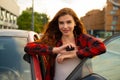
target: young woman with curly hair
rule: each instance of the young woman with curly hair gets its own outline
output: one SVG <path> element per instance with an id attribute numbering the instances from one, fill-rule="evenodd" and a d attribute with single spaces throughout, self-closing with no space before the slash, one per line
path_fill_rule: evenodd
<path id="1" fill-rule="evenodd" d="M 106 50 L 106 48 L 103 42 L 96 38 L 86 33 L 85 27 L 83 25 L 79 19 L 74 11 L 70 8 L 64 8 L 59 11 L 58 12 L 54 17 L 46 26 L 43 34 L 40 40 L 39 40 L 35 42 L 28 43 L 25 47 L 25 52 L 31 55 L 36 55 L 43 56 L 45 61 L 45 80 L 65 80 L 67 77 L 72 71 L 80 62 L 82 59 L 86 57 L 91 58 L 95 56 L 99 55 L 105 52 Z"/>

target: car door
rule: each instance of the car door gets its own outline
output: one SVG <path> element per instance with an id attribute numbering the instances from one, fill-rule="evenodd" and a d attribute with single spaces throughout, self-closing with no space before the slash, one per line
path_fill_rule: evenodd
<path id="1" fill-rule="evenodd" d="M 109 38 L 104 41 L 105 44 L 107 49 L 106 53 L 99 56 L 95 57 L 91 60 L 92 62 L 92 68 L 93 72 L 99 74 L 104 77 L 108 80 L 120 80 L 120 75 L 119 77 L 120 71 L 120 33 L 119 33 L 117 34 L 116 34 Z"/>
<path id="2" fill-rule="evenodd" d="M 44 80 L 42 78 L 41 67 L 39 63 L 40 63 L 39 59 L 37 55 L 31 56 L 29 54 L 25 54 L 23 57 L 23 59 L 29 63 L 30 63 L 31 67 L 31 71 L 32 75 L 31 73 L 32 80 Z M 35 34 L 30 34 L 28 38 L 29 38 L 28 42 L 33 42 L 39 39 L 39 35 L 37 33 Z M 42 57 L 41 56 L 41 58 L 42 58 Z"/>
<path id="3" fill-rule="evenodd" d="M 73 71 L 67 78 L 66 80 L 120 80 L 120 75 L 119 77 L 120 71 L 120 33 L 119 33 L 117 34 L 116 34 L 110 37 L 105 40 L 104 41 L 104 42 L 106 46 L 106 52 L 104 54 L 97 56 L 93 57 L 92 59 L 86 58 L 82 60 L 82 61 Z"/>

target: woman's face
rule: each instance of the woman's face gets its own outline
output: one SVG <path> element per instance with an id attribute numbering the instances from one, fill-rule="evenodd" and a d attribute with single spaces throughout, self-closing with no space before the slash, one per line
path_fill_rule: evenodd
<path id="1" fill-rule="evenodd" d="M 75 22 L 72 16 L 68 14 L 63 16 L 62 16 L 58 18 L 58 22 L 59 28 L 62 33 L 63 36 L 68 36 L 73 35 L 74 26 L 76 26 Z"/>

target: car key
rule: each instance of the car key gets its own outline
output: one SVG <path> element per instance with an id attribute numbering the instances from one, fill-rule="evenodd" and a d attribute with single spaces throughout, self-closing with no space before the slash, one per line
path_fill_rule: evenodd
<path id="1" fill-rule="evenodd" d="M 70 46 L 67 46 L 66 49 L 66 51 L 70 51 L 74 50 L 74 47 Z"/>

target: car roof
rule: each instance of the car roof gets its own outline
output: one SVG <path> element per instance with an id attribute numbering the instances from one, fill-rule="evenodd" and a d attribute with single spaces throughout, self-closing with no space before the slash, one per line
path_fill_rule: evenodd
<path id="1" fill-rule="evenodd" d="M 37 36 L 37 33 L 33 31 L 22 30 L 12 29 L 0 29 L 0 36 L 14 36 L 18 37 L 16 36 L 21 37 L 28 37 L 30 33 L 33 37 L 36 33 Z"/>

